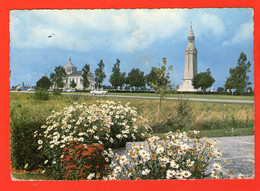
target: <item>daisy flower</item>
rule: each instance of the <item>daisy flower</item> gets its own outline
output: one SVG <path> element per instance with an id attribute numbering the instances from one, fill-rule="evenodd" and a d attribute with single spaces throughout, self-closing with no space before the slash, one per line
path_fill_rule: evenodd
<path id="1" fill-rule="evenodd" d="M 149 169 L 146 169 L 142 171 L 142 175 L 148 175 L 150 171 Z"/>
<path id="2" fill-rule="evenodd" d="M 214 163 L 213 165 L 214 169 L 218 170 L 219 172 L 221 169 L 221 165 L 218 163 Z"/>

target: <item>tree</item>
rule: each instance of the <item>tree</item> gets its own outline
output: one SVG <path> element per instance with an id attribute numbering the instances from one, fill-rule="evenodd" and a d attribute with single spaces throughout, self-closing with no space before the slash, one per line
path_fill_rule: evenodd
<path id="1" fill-rule="evenodd" d="M 154 80 L 151 82 L 149 82 L 149 85 L 154 89 L 156 94 L 158 94 L 160 98 L 159 111 L 159 121 L 160 119 L 161 113 L 161 109 L 162 101 L 166 96 L 167 94 L 171 93 L 171 92 L 173 88 L 172 88 L 168 71 L 170 71 L 172 70 L 172 66 L 169 66 L 167 72 L 167 68 L 166 66 L 167 62 L 166 58 L 163 58 L 162 60 L 163 64 L 161 67 L 157 68 L 154 68 Z M 160 64 L 158 65 L 160 66 Z"/>
<path id="2" fill-rule="evenodd" d="M 151 86 L 148 84 L 155 83 L 156 73 L 155 74 L 156 67 L 152 67 L 152 68 L 149 74 L 146 75 L 145 78 L 147 85 Z"/>
<path id="3" fill-rule="evenodd" d="M 133 68 L 130 72 L 129 74 L 128 72 L 128 77 L 126 79 L 126 84 L 129 84 L 131 88 L 132 87 L 136 87 L 134 88 L 137 89 L 145 86 L 145 81 L 144 72 L 140 71 L 140 69 L 136 68 L 138 69 Z"/>
<path id="4" fill-rule="evenodd" d="M 88 76 L 88 75 L 90 71 L 90 65 L 89 64 L 85 64 L 85 65 L 82 70 L 82 82 L 84 90 L 89 87 L 90 81 L 89 83 Z"/>
<path id="5" fill-rule="evenodd" d="M 66 73 L 65 69 L 61 66 L 59 66 L 55 68 L 55 73 L 51 73 L 50 76 L 51 81 L 55 86 L 57 89 L 62 88 L 63 88 L 65 84 L 63 80 L 64 77 L 66 77 Z"/>
<path id="6" fill-rule="evenodd" d="M 203 93 L 205 93 L 207 88 L 211 87 L 212 85 L 215 81 L 215 80 L 211 75 L 210 69 L 209 68 L 205 71 L 207 72 L 202 72 L 195 75 L 192 80 L 192 86 L 196 89 L 201 88 L 201 91 L 202 89 Z"/>
<path id="7" fill-rule="evenodd" d="M 241 51 L 237 64 L 238 65 L 234 68 L 229 69 L 230 77 L 226 79 L 226 82 L 224 86 L 225 88 L 230 90 L 231 93 L 231 89 L 236 89 L 236 93 L 241 93 L 247 90 L 247 86 L 251 84 L 251 82 L 249 82 L 249 75 L 248 77 L 247 73 L 251 72 L 250 69 L 251 65 L 250 61 L 247 61 L 247 55 L 242 52 Z"/>
<path id="8" fill-rule="evenodd" d="M 114 67 L 112 69 L 112 75 L 110 76 L 110 80 L 109 80 L 112 85 L 115 88 L 113 89 L 118 89 L 118 87 L 122 88 L 122 87 L 125 83 L 125 75 L 126 75 L 125 73 L 121 73 L 120 70 L 120 61 L 118 58 L 116 64 L 114 64 Z"/>
<path id="9" fill-rule="evenodd" d="M 48 88 L 52 85 L 51 80 L 46 76 L 44 76 L 36 82 L 36 86 L 37 88 L 50 89 Z"/>
<path id="10" fill-rule="evenodd" d="M 106 75 L 104 71 L 104 66 L 105 66 L 103 62 L 103 60 L 101 60 L 98 65 L 98 67 L 95 71 L 95 80 L 97 84 L 98 88 L 101 88 L 101 85 L 104 80 L 106 77 Z"/>
<path id="11" fill-rule="evenodd" d="M 222 93 L 226 90 L 222 87 L 218 87 L 217 91 L 218 93 Z"/>
<path id="12" fill-rule="evenodd" d="M 74 88 L 78 85 L 77 84 L 74 80 L 74 78 L 70 83 L 70 87 L 73 88 Z"/>

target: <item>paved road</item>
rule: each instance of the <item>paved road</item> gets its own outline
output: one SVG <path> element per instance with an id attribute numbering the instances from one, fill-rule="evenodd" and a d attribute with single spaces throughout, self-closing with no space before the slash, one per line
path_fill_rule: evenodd
<path id="1" fill-rule="evenodd" d="M 181 98 L 184 100 L 192 101 L 209 102 L 216 102 L 233 103 L 254 103 L 254 100 L 234 100 L 218 99 L 210 99 L 194 98 Z M 110 97 L 123 98 L 141 99 L 161 99 L 158 97 L 154 97 L 138 96 L 132 96 L 110 95 L 95 95 L 96 96 Z M 171 97 L 167 97 L 164 99 L 171 100 L 177 100 L 180 98 Z M 89 96 L 93 96 L 93 95 L 87 94 L 81 94 L 84 95 Z M 64 94 L 66 94 L 65 92 Z"/>
<path id="2" fill-rule="evenodd" d="M 214 102 L 231 103 L 246 103 L 253 104 L 254 102 L 254 100 L 236 100 L 218 99 L 213 99 L 195 98 L 182 98 L 185 100 L 191 101 L 208 102 Z M 93 96 L 106 97 L 119 98 L 123 98 L 140 99 L 153 99 L 158 100 L 159 98 L 160 97 L 155 97 L 139 96 L 135 96 L 117 95 L 94 95 L 88 94 L 72 93 L 68 93 L 64 92 L 61 94 L 70 95 L 79 94 L 83 96 Z M 31 91 L 30 92 L 24 91 L 12 91 L 10 92 L 17 93 L 35 93 Z M 172 97 L 168 97 L 164 99 L 171 100 L 177 100 L 180 98 Z"/>

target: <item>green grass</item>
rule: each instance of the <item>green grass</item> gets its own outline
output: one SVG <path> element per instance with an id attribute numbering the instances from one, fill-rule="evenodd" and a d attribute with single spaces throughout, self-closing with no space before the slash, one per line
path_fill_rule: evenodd
<path id="1" fill-rule="evenodd" d="M 167 95 L 167 97 L 174 97 L 179 98 L 177 97 L 190 98 L 195 98 L 212 99 L 219 99 L 236 100 L 254 100 L 254 96 L 250 96 L 230 95 L 214 95 L 192 94 L 169 94 L 171 95 Z M 153 97 L 159 97 L 157 94 L 153 93 L 112 93 L 112 92 L 108 94 L 110 95 L 114 95 L 131 96 L 136 96 Z"/>
<path id="2" fill-rule="evenodd" d="M 20 180 L 50 180 L 46 174 L 38 173 L 32 173 L 29 172 L 25 173 L 12 173 L 13 177 Z"/>
<path id="3" fill-rule="evenodd" d="M 34 94 L 16 93 L 10 93 L 11 103 L 11 116 L 22 115 L 29 115 L 42 118 L 46 118 L 50 115 L 52 110 L 58 111 L 74 103 L 74 102 L 91 104 L 96 103 L 97 100 L 107 100 L 120 101 L 124 103 L 130 102 L 132 107 L 136 107 L 139 114 L 147 119 L 148 119 L 150 126 L 154 127 L 157 132 L 161 132 L 178 128 L 204 130 L 240 128 L 244 128 L 248 127 L 253 128 L 254 124 L 254 104 L 227 103 L 197 102 L 188 102 L 188 116 L 178 116 L 178 108 L 179 100 L 164 100 L 162 104 L 162 116 L 160 120 L 158 120 L 158 112 L 159 100 L 155 100 L 123 98 L 114 98 L 103 96 L 80 96 L 80 94 L 76 95 L 58 95 L 60 96 L 50 95 L 50 100 L 44 101 L 34 99 Z"/>
<path id="4" fill-rule="evenodd" d="M 254 135 L 254 128 L 253 128 L 247 127 L 249 128 L 243 128 L 233 129 L 233 132 L 232 129 L 224 129 L 206 130 L 201 130 L 199 135 L 201 136 L 199 137 L 206 137 L 210 138 L 225 137 L 241 136 L 245 136 Z M 155 135 L 160 137 L 161 139 L 164 135 L 164 133 L 155 133 Z"/>

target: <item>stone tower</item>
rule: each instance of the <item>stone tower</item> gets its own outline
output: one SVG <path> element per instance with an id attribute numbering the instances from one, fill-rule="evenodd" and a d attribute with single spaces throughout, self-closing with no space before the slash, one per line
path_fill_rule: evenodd
<path id="1" fill-rule="evenodd" d="M 194 42 L 195 38 L 191 25 L 190 30 L 190 31 L 188 35 L 188 44 L 185 51 L 185 65 L 184 72 L 183 85 L 180 85 L 177 91 L 182 92 L 195 92 L 199 91 L 192 86 L 192 81 L 193 77 L 197 74 L 197 50 Z"/>

